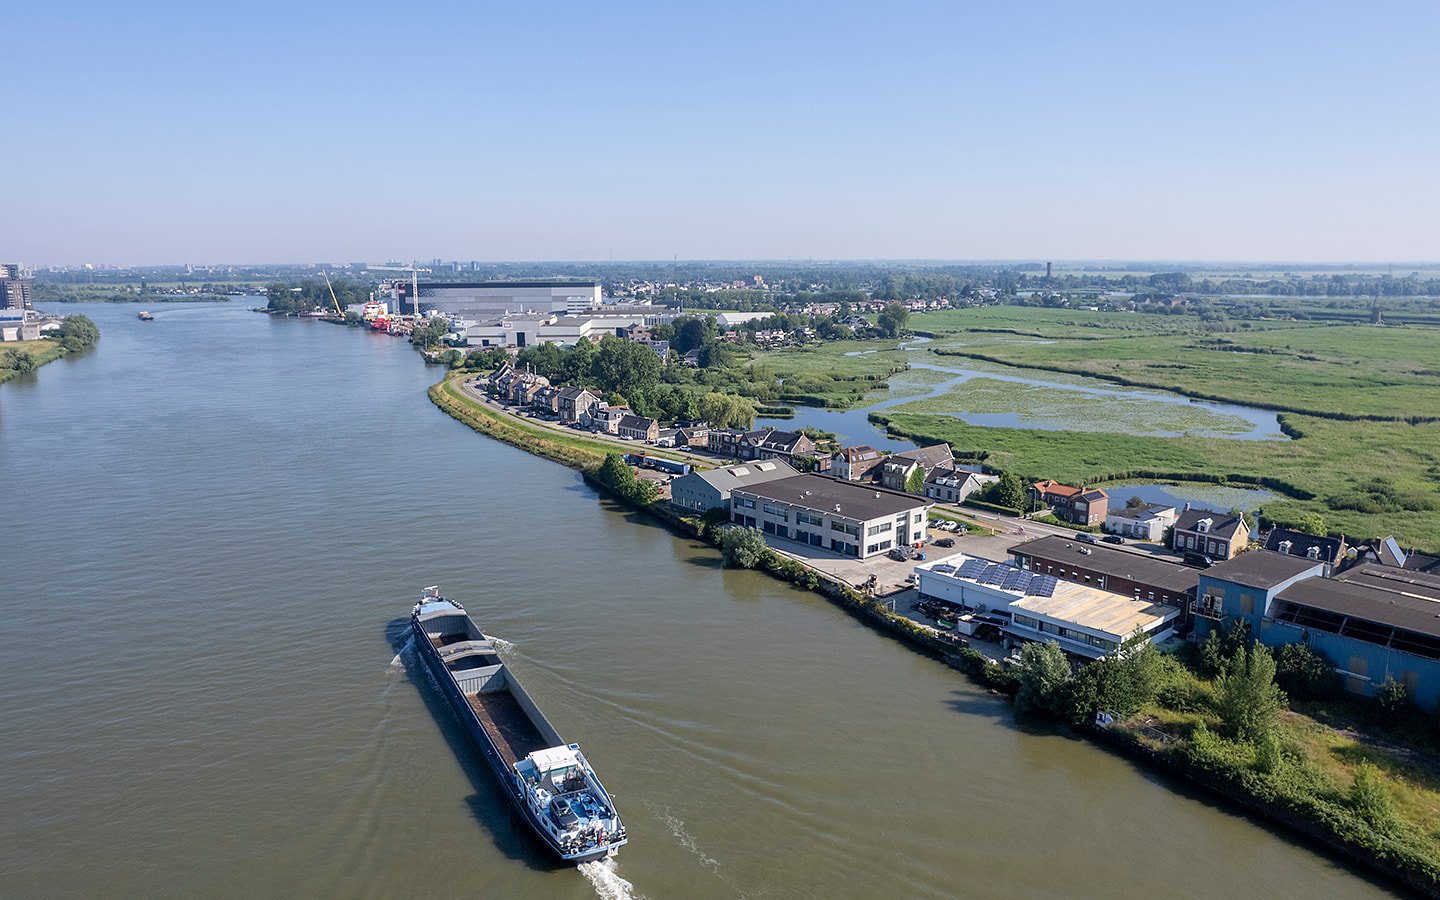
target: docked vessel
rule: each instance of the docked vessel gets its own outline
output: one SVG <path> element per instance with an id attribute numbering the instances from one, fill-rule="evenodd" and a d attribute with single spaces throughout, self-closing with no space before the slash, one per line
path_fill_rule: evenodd
<path id="1" fill-rule="evenodd" d="M 412 610 L 411 624 L 416 650 L 434 676 L 451 707 L 485 757 L 507 796 L 537 835 L 562 861 L 580 863 L 605 857 L 627 842 L 626 832 L 611 799 L 577 744 L 564 741 L 498 656 L 492 642 L 484 636 L 460 604 L 443 598 L 436 587 L 429 587 Z"/>

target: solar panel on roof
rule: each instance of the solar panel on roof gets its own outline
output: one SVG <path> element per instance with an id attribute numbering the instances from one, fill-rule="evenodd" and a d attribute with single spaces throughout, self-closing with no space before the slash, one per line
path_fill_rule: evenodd
<path id="1" fill-rule="evenodd" d="M 942 564 L 933 567 L 933 571 L 938 574 L 950 575 L 956 573 L 956 567 L 948 564 Z"/>
<path id="2" fill-rule="evenodd" d="M 1027 572 L 1017 569 L 1010 572 L 1007 576 L 1002 586 L 1004 590 L 1011 591 L 1020 590 L 1028 585 L 1032 576 Z"/>
<path id="3" fill-rule="evenodd" d="M 1004 566 L 997 564 L 991 564 L 986 570 L 983 576 L 983 582 L 988 585 L 997 585 L 1003 582 L 1006 574 Z"/>
<path id="4" fill-rule="evenodd" d="M 977 579 L 979 575 L 983 574 L 986 564 L 982 560 L 974 559 L 969 559 L 962 564 L 957 573 L 960 578 Z"/>
<path id="5" fill-rule="evenodd" d="M 1052 576 L 1042 575 L 1035 579 L 1032 583 L 1030 587 L 1029 593 L 1036 596 L 1045 597 L 1052 597 L 1058 581 Z"/>

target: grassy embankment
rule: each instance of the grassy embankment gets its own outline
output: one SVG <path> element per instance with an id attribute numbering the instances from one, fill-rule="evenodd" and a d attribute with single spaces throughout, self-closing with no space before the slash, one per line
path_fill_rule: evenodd
<path id="1" fill-rule="evenodd" d="M 1117 727 L 1180 769 L 1267 803 L 1362 847 L 1433 888 L 1440 884 L 1440 768 L 1434 756 L 1436 730 L 1415 712 L 1399 731 L 1375 721 L 1374 702 L 1341 698 L 1296 704 L 1300 712 L 1283 711 L 1273 726 L 1273 743 L 1223 739 L 1223 724 L 1215 709 L 1215 681 L 1187 669 L 1172 667 L 1171 682 L 1139 714 Z M 1364 800 L 1356 780 L 1369 778 L 1372 794 Z"/>
<path id="2" fill-rule="evenodd" d="M 1281 422 L 1296 441 L 1245 441 L 1192 437 L 1163 438 L 1076 431 L 1054 432 L 972 426 L 936 412 L 935 400 L 912 409 L 908 404 L 876 416 L 897 433 L 920 440 L 951 442 L 957 453 L 1026 475 L 1087 483 L 1142 477 L 1212 480 L 1217 477 L 1272 486 L 1286 497 L 1265 506 L 1265 514 L 1290 521 L 1304 512 L 1319 512 L 1330 527 L 1357 536 L 1395 534 L 1403 543 L 1437 550 L 1440 532 L 1440 422 L 1355 421 L 1331 416 L 1440 416 L 1440 343 L 1430 328 L 1378 329 L 1366 326 L 1331 327 L 1295 324 L 1228 333 L 1206 332 L 1198 321 L 1175 317 L 1011 308 L 951 312 L 912 317 L 913 326 L 934 332 L 937 353 L 979 356 L 1015 367 L 1048 366 L 1075 374 L 1126 379 L 1129 383 L 1167 390 L 1189 390 L 1237 403 L 1309 410 L 1310 414 L 1282 413 Z M 1017 330 L 1026 330 L 1035 340 L 1015 341 Z M 1237 346 L 1266 352 L 1230 351 L 1222 346 Z M 978 331 L 974 328 L 1005 327 L 1011 332 Z"/>
<path id="3" fill-rule="evenodd" d="M 64 356 L 65 352 L 58 341 L 50 340 L 39 340 L 8 343 L 0 345 L 0 384 L 20 374 L 14 369 L 5 367 L 8 351 L 30 354 L 38 367 Z"/>
<path id="4" fill-rule="evenodd" d="M 546 428 L 529 425 L 493 410 L 465 395 L 457 383 L 465 377 L 473 377 L 473 373 L 449 376 L 431 387 L 427 395 L 439 408 L 476 431 L 534 454 L 582 471 L 596 471 L 609 453 L 626 452 L 625 448 L 601 441 L 593 440 Z M 633 452 L 675 460 L 681 457 L 653 447 L 638 445 Z"/>

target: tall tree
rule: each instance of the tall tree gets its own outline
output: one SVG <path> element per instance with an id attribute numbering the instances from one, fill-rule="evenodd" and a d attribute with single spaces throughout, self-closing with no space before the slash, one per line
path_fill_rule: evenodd
<path id="1" fill-rule="evenodd" d="M 1274 680 L 1276 664 L 1268 649 L 1262 645 L 1257 644 L 1236 651 L 1215 681 L 1217 710 L 1228 734 L 1234 738 L 1252 742 L 1271 727 L 1286 702 L 1285 696 Z"/>
<path id="2" fill-rule="evenodd" d="M 1072 666 L 1055 640 L 1043 643 L 1029 642 L 1020 651 L 1020 664 L 1017 669 L 1018 689 L 1015 698 L 1015 708 L 1021 712 L 1046 712 L 1062 716 L 1066 712 L 1068 688 L 1072 677 Z"/>
<path id="3" fill-rule="evenodd" d="M 885 307 L 877 318 L 877 325 L 886 337 L 896 337 L 904 332 L 910 314 L 908 309 L 902 303 L 892 302 Z"/>

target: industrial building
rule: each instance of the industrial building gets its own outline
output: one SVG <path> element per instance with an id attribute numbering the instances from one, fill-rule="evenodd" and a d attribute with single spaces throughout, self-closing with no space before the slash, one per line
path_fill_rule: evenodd
<path id="1" fill-rule="evenodd" d="M 1273 647 L 1302 642 L 1331 662 L 1348 692 L 1372 697 L 1388 678 L 1403 684 L 1411 697 L 1423 707 L 1434 708 L 1440 700 L 1440 576 L 1376 563 L 1361 563 L 1333 577 L 1324 577 L 1326 562 L 1262 550 L 1244 553 L 1201 572 L 1194 609 L 1197 636 L 1244 621 L 1258 642 Z"/>
<path id="2" fill-rule="evenodd" d="M 1185 610 L 1195 597 L 1200 570 L 1150 556 L 1059 536 L 1050 536 L 1012 546 L 1009 551 L 1016 565 L 1033 573 L 1052 575 L 1149 602 L 1159 603 Z"/>
<path id="3" fill-rule="evenodd" d="M 965 610 L 1003 616 L 1008 623 L 1003 630 L 1009 637 L 1024 642 L 1054 640 L 1065 652 L 1088 660 L 1112 653 L 1138 632 L 1158 643 L 1171 637 L 1182 613 L 1177 609 L 1130 598 L 1101 588 L 1059 580 L 1055 576 L 1028 571 L 1015 566 L 961 553 L 922 564 L 915 569 L 921 597 L 940 600 Z"/>
<path id="4" fill-rule="evenodd" d="M 799 473 L 782 460 L 767 460 L 754 463 L 730 466 L 704 471 L 694 471 L 671 482 L 671 504 L 689 512 L 702 513 L 712 509 L 728 507 L 733 489 L 745 487 L 795 476 Z"/>
<path id="5" fill-rule="evenodd" d="M 420 282 L 416 285 L 407 280 L 395 280 L 381 284 L 376 299 L 388 300 L 397 311 L 413 312 L 415 308 L 413 293 L 417 288 L 421 310 L 469 320 L 485 320 L 511 314 L 554 314 L 581 313 L 602 305 L 601 285 L 594 281 L 565 281 L 557 280 L 458 282 Z"/>

